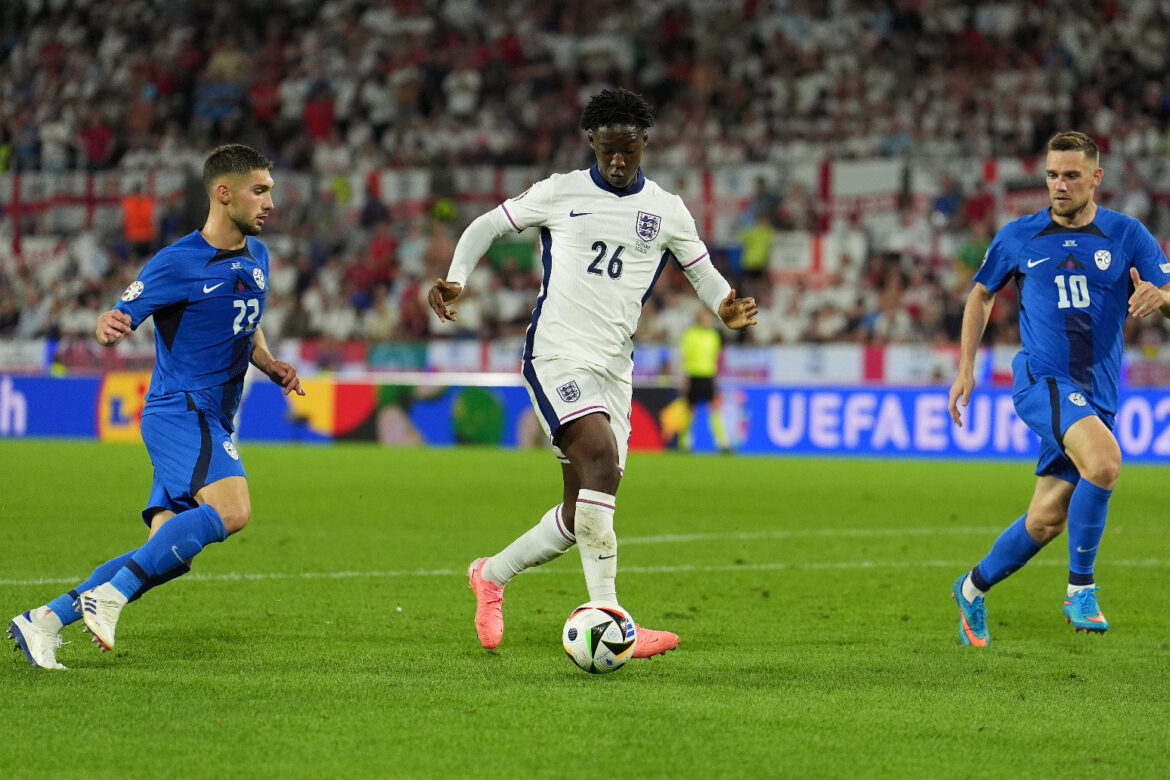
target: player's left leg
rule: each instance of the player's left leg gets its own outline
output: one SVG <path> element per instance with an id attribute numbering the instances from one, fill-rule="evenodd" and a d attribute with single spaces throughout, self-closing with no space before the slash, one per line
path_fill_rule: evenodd
<path id="1" fill-rule="evenodd" d="M 44 668 L 66 668 L 56 661 L 55 652 L 61 645 L 60 630 L 82 618 L 78 600 L 81 593 L 107 582 L 123 567 L 137 550 L 131 550 L 102 563 L 81 583 L 43 605 L 14 618 L 9 625 L 8 636 L 16 641 L 32 665 Z M 189 563 L 182 563 L 161 575 L 148 581 L 129 600 L 136 600 L 149 590 L 190 571 Z M 156 512 L 151 519 L 151 535 L 175 513 L 169 510 Z"/>
<path id="2" fill-rule="evenodd" d="M 117 621 L 126 603 L 146 587 L 161 584 L 186 571 L 194 557 L 208 544 L 218 542 L 247 525 L 251 509 L 244 469 L 227 430 L 215 418 L 197 410 L 178 414 L 150 414 L 142 417 L 142 434 L 156 472 L 151 504 L 161 508 L 163 501 L 154 500 L 165 493 L 167 505 L 190 507 L 169 517 L 161 513 L 154 514 L 150 537 L 107 582 L 79 594 L 78 602 L 84 623 L 103 651 L 113 648 Z"/>
<path id="3" fill-rule="evenodd" d="M 1069 550 L 1069 581 L 1063 608 L 1066 619 L 1079 631 L 1102 633 L 1108 629 L 1108 622 L 1097 604 L 1094 571 L 1095 560 L 1105 527 L 1109 501 L 1119 476 L 1121 461 L 1120 446 L 1104 421 L 1094 415 L 1080 419 L 1070 426 L 1064 436 L 1065 451 L 1076 466 L 1082 477 L 1072 494 L 1068 512 Z"/>

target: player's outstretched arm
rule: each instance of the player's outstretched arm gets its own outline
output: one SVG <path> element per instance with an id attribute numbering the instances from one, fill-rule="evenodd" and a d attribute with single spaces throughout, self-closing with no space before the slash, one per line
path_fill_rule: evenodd
<path id="1" fill-rule="evenodd" d="M 285 395 L 295 392 L 303 397 L 306 393 L 301 384 L 296 369 L 289 363 L 275 359 L 269 350 L 263 333 L 259 327 L 255 330 L 251 360 L 252 364 L 262 371 L 273 381 L 281 386 Z"/>
<path id="2" fill-rule="evenodd" d="M 975 385 L 974 370 L 975 357 L 994 304 L 994 294 L 983 283 L 976 283 L 969 296 L 965 305 L 962 325 L 958 374 L 950 389 L 948 407 L 953 421 L 957 426 L 963 427 L 958 406 L 967 407 Z"/>
<path id="3" fill-rule="evenodd" d="M 452 282 L 448 282 L 441 278 L 436 278 L 435 285 L 428 291 L 428 302 L 433 311 L 438 315 L 440 321 L 456 321 L 457 310 L 449 305 L 459 297 L 462 291 L 462 285 Z"/>
<path id="4" fill-rule="evenodd" d="M 736 291 L 732 288 L 726 297 L 720 302 L 718 313 L 721 319 L 727 327 L 736 330 L 740 330 L 757 323 L 758 308 L 754 298 L 749 297 L 741 298 L 735 298 Z"/>
<path id="5" fill-rule="evenodd" d="M 104 346 L 113 346 L 125 335 L 131 332 L 131 319 L 129 315 L 116 309 L 112 309 L 101 314 L 98 319 L 95 330 L 95 334 L 99 343 Z"/>
<path id="6" fill-rule="evenodd" d="M 1134 292 L 1129 300 L 1128 311 L 1131 316 L 1138 317 L 1143 317 L 1156 311 L 1160 311 L 1164 317 L 1170 318 L 1170 284 L 1158 289 L 1151 283 L 1142 280 L 1137 270 L 1131 266 L 1130 273 L 1134 286 Z"/>

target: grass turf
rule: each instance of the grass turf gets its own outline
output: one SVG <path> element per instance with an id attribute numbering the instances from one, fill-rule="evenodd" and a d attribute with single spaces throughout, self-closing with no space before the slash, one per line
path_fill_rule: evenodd
<path id="1" fill-rule="evenodd" d="M 1067 559 L 1064 536 L 988 597 L 992 643 L 988 650 L 960 647 L 949 587 L 1026 505 L 1033 483 L 1028 464 L 633 455 L 619 499 L 619 594 L 639 623 L 680 633 L 680 649 L 602 677 L 583 674 L 564 657 L 557 637 L 569 610 L 587 599 L 576 552 L 517 578 L 507 590 L 505 642 L 493 653 L 478 647 L 464 568 L 473 557 L 497 551 L 559 500 L 559 468 L 547 453 L 527 451 L 386 449 L 369 446 L 273 447 L 244 444 L 255 511 L 248 529 L 199 556 L 193 573 L 128 606 L 119 625 L 117 651 L 102 656 L 75 624 L 58 656 L 68 672 L 33 670 L 18 651 L 2 672 L 0 759 L 8 776 L 295 777 L 564 777 L 595 773 L 658 777 L 818 777 L 1165 776 L 1170 656 L 1165 619 L 1167 552 L 1162 530 L 1164 469 L 1127 466 L 1117 490 L 1098 568 L 1102 605 L 1113 627 L 1105 637 L 1075 634 L 1060 614 Z M 144 528 L 135 520 L 149 488 L 150 463 L 138 445 L 0 440 L 0 610 L 11 616 L 69 589 L 104 559 L 142 543 Z"/>

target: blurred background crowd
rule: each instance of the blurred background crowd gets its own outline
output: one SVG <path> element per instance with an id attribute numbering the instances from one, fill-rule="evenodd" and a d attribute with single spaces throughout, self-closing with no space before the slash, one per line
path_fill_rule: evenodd
<path id="1" fill-rule="evenodd" d="M 1101 143 L 1107 176 L 1098 201 L 1142 219 L 1163 242 L 1170 234 L 1164 166 L 1144 164 L 1170 153 L 1170 2 L 1163 0 L 966 1 L 962 0 L 672 0 L 638 4 L 621 0 L 551 3 L 537 0 L 5 0 L 0 6 L 0 182 L 21 174 L 180 169 L 191 175 L 181 198 L 121 192 L 122 220 L 85 231 L 84 255 L 49 273 L 14 252 L 0 268 L 0 337 L 30 338 L 86 335 L 154 250 L 202 224 L 206 202 L 196 176 L 206 152 L 221 142 L 249 143 L 273 158 L 278 168 L 326 181 L 389 169 L 426 169 L 431 173 L 427 207 L 417 214 L 396 211 L 372 187 L 354 214 L 339 208 L 336 187 L 285 195 L 278 173 L 275 216 L 262 236 L 274 250 L 265 331 L 281 337 L 405 341 L 444 337 L 513 338 L 524 331 L 541 281 L 529 251 L 502 252 L 473 276 L 456 328 L 440 328 L 422 299 L 432 279 L 445 273 L 460 229 L 480 212 L 457 199 L 451 173 L 463 166 L 525 166 L 546 173 L 586 167 L 592 159 L 577 124 L 585 100 L 602 87 L 617 84 L 642 92 L 654 103 L 658 119 L 645 162 L 648 173 L 753 164 L 773 170 L 737 208 L 734 238 L 711 248 L 727 276 L 761 303 L 760 326 L 748 332 L 749 343 L 831 342 L 936 343 L 957 341 L 963 301 L 991 237 L 1007 217 L 975 169 L 948 170 L 948 160 L 1037 155 L 1052 132 L 1076 127 Z M 798 160 L 931 159 L 943 173 L 928 202 L 906 201 L 893 225 L 875 232 L 859 214 L 828 215 L 815 193 L 785 175 Z M 787 235 L 829 232 L 848 250 L 825 280 L 776 274 L 768 260 Z M 644 314 L 639 338 L 672 342 L 694 318 L 697 302 L 680 271 L 665 272 Z M 0 188 L 0 241 L 52 231 L 44 215 L 12 215 L 11 184 Z M 1008 344 L 1017 338 L 1010 296 L 1002 296 L 988 332 L 991 340 Z M 1156 346 L 1169 340 L 1163 323 L 1130 323 L 1130 343 Z"/>

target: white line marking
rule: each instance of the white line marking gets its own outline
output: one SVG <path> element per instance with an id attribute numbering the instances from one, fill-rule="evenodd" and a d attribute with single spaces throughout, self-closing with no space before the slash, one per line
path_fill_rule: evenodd
<path id="1" fill-rule="evenodd" d="M 669 534 L 637 537 L 619 536 L 619 545 L 675 543 L 722 540 L 742 540 L 849 537 L 856 538 L 882 538 L 912 536 L 973 535 L 995 534 L 1001 532 L 1003 528 L 987 527 L 869 529 L 865 528 L 851 529 L 835 528 L 718 533 Z"/>
<path id="2" fill-rule="evenodd" d="M 776 571 L 787 570 L 820 571 L 883 569 L 912 569 L 919 568 L 960 570 L 971 565 L 970 560 L 960 562 L 938 560 L 904 561 L 841 561 L 787 562 L 779 561 L 737 564 L 701 565 L 622 566 L 621 574 L 634 574 L 721 573 L 747 571 Z M 375 579 L 417 577 L 423 578 L 466 577 L 465 568 L 375 571 L 291 572 L 251 572 L 191 573 L 181 579 L 188 581 L 258 581 L 340 579 Z M 0 580 L 0 586 L 17 587 L 53 584 L 77 584 L 81 578 L 57 578 L 15 579 Z M 1124 559 L 1108 561 L 1108 567 L 1129 568 L 1170 567 L 1170 560 L 1158 559 Z M 542 566 L 531 569 L 527 573 L 580 576 L 580 570 L 572 566 L 552 568 Z M 1028 565 L 1032 567 L 1067 568 L 1067 562 L 1060 560 L 1032 560 Z"/>

